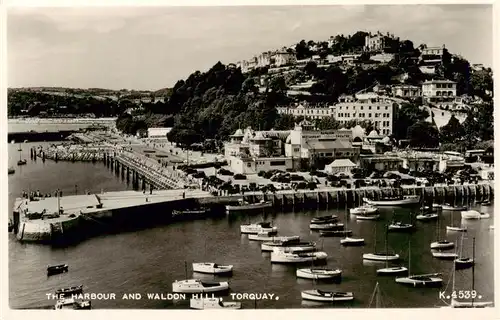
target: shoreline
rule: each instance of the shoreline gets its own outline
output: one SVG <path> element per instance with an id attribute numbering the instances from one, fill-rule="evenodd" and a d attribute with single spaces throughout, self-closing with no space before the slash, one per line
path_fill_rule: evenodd
<path id="1" fill-rule="evenodd" d="M 8 118 L 8 124 L 64 124 L 73 123 L 77 124 L 81 123 L 106 122 L 104 123 L 112 122 L 116 121 L 116 117 L 102 118 L 45 118 L 41 118 L 31 117 L 29 118 Z"/>

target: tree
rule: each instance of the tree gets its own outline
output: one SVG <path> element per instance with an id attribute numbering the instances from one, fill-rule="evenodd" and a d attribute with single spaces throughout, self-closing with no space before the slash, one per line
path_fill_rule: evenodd
<path id="1" fill-rule="evenodd" d="M 309 75 L 314 75 L 317 69 L 317 63 L 313 61 L 308 61 L 304 68 L 304 72 Z"/>
<path id="2" fill-rule="evenodd" d="M 440 141 L 443 143 L 451 143 L 456 142 L 464 138 L 465 131 L 463 127 L 458 120 L 453 114 L 450 119 L 446 125 L 441 128 L 440 133 Z"/>
<path id="3" fill-rule="evenodd" d="M 320 130 L 329 130 L 338 129 L 340 126 L 340 122 L 339 122 L 332 116 L 328 116 L 330 117 L 324 117 L 322 118 L 317 122 L 316 127 Z"/>
<path id="4" fill-rule="evenodd" d="M 249 92 L 253 93 L 257 93 L 258 91 L 257 87 L 256 86 L 254 78 L 250 77 L 243 82 L 241 91 L 245 93 Z"/>
<path id="5" fill-rule="evenodd" d="M 420 121 L 415 123 L 408 128 L 407 136 L 410 141 L 410 147 L 433 148 L 439 146 L 439 133 L 436 127 L 430 123 L 425 121 Z"/>
<path id="6" fill-rule="evenodd" d="M 304 41 L 306 40 L 303 40 L 299 42 L 295 47 L 296 56 L 297 60 L 302 60 L 308 58 L 312 56 L 312 53 L 310 52 L 308 44 Z"/>
<path id="7" fill-rule="evenodd" d="M 393 135 L 396 140 L 406 139 L 408 132 L 408 128 L 412 125 L 418 122 L 424 121 L 429 115 L 429 114 L 425 109 L 421 109 L 416 105 L 409 103 L 404 103 L 398 111 L 395 116 L 395 121 L 393 129 Z"/>
<path id="8" fill-rule="evenodd" d="M 277 118 L 274 127 L 274 129 L 279 130 L 290 130 L 294 128 L 295 123 L 295 119 L 293 115 L 284 114 L 280 114 Z"/>

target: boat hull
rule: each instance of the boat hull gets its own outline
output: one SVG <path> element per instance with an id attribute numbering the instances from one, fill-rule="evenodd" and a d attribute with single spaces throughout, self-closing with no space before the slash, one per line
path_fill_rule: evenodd
<path id="1" fill-rule="evenodd" d="M 372 200 L 367 198 L 363 198 L 364 202 L 370 205 L 377 206 L 401 206 L 418 204 L 420 201 L 420 197 L 417 196 L 413 197 L 411 196 L 403 199 L 391 200 Z"/>
<path id="2" fill-rule="evenodd" d="M 270 228 L 264 227 L 260 227 L 249 225 L 244 225 L 240 226 L 240 232 L 244 234 L 256 234 L 261 233 L 276 234 L 278 231 L 277 227 L 268 227 Z"/>
<path id="3" fill-rule="evenodd" d="M 380 216 L 379 214 L 369 215 L 361 215 L 357 214 L 359 215 L 355 215 L 356 219 L 359 220 L 377 220 L 381 217 Z"/>
<path id="4" fill-rule="evenodd" d="M 327 224 L 310 224 L 310 229 L 313 230 L 340 230 L 344 229 L 344 224 L 340 223 L 335 224 L 329 223 Z"/>
<path id="5" fill-rule="evenodd" d="M 316 280 L 337 279 L 341 277 L 341 270 L 329 270 L 328 272 L 316 271 L 313 269 L 297 269 L 296 274 L 297 277 L 300 278 Z M 317 269 L 320 270 L 322 269 Z"/>
<path id="6" fill-rule="evenodd" d="M 454 260 L 455 268 L 456 269 L 458 270 L 470 268 L 474 265 L 474 260 L 470 258 L 458 258 Z"/>
<path id="7" fill-rule="evenodd" d="M 319 294 L 316 290 L 305 290 L 307 291 L 302 291 L 301 294 L 302 299 L 306 300 L 322 302 L 346 301 L 351 301 L 355 298 L 353 294 L 349 292 L 343 293 L 331 293 L 328 295 L 323 294 Z"/>
<path id="8" fill-rule="evenodd" d="M 271 208 L 273 203 L 269 202 L 264 202 L 266 203 L 251 204 L 247 205 L 226 205 L 226 211 L 227 213 L 244 211 L 248 211 L 262 209 Z"/>
<path id="9" fill-rule="evenodd" d="M 352 231 L 350 230 L 345 231 L 341 230 L 337 231 L 325 230 L 320 230 L 319 233 L 321 237 L 343 237 L 352 235 Z"/>
<path id="10" fill-rule="evenodd" d="M 454 248 L 455 244 L 452 242 L 447 241 L 445 242 L 436 241 L 436 242 L 431 243 L 430 248 L 433 249 L 450 249 Z"/>
<path id="11" fill-rule="evenodd" d="M 193 263 L 192 268 L 193 268 L 193 272 L 209 274 L 227 274 L 232 273 L 233 269 L 233 265 L 219 265 L 215 266 L 211 264 L 195 263 Z"/>
<path id="12" fill-rule="evenodd" d="M 241 309 L 241 302 L 224 302 L 217 298 L 207 298 L 205 299 L 190 299 L 190 308 L 198 310 L 213 309 Z"/>
<path id="13" fill-rule="evenodd" d="M 452 232 L 467 232 L 467 228 L 463 227 L 446 226 L 446 230 Z"/>
<path id="14" fill-rule="evenodd" d="M 363 246 L 365 243 L 364 239 L 360 238 L 350 238 L 348 237 L 340 240 L 341 245 L 346 246 Z"/>
<path id="15" fill-rule="evenodd" d="M 395 281 L 400 284 L 417 287 L 441 287 L 442 285 L 442 279 L 437 277 L 426 277 L 429 279 L 422 279 L 416 278 L 412 276 L 413 277 L 406 277 L 396 278 Z"/>
<path id="16" fill-rule="evenodd" d="M 287 241 L 300 240 L 300 237 L 298 236 L 274 236 L 276 237 L 270 236 L 264 236 L 252 234 L 251 233 L 248 237 L 249 240 L 256 241 L 271 241 L 275 240 L 280 241 Z"/>
<path id="17" fill-rule="evenodd" d="M 172 292 L 177 293 L 203 293 L 220 292 L 229 291 L 229 286 L 228 282 L 220 282 L 216 285 L 208 286 L 203 286 L 200 282 L 195 283 L 182 281 L 177 281 L 172 284 Z"/>
<path id="18" fill-rule="evenodd" d="M 363 258 L 364 260 L 379 261 L 395 261 L 399 259 L 399 255 L 397 254 L 391 254 L 387 255 L 383 254 L 377 254 L 369 253 L 367 254 L 363 254 Z"/>
<path id="19" fill-rule="evenodd" d="M 293 252 L 306 252 L 313 251 L 316 249 L 316 245 L 312 243 L 311 244 L 299 245 L 293 245 L 293 244 L 282 246 L 278 245 L 274 245 L 265 242 L 261 244 L 261 251 L 269 252 L 274 251 L 275 248 L 283 248 L 287 250 L 289 250 Z"/>
<path id="20" fill-rule="evenodd" d="M 377 271 L 377 274 L 382 275 L 390 275 L 407 273 L 408 271 L 409 270 L 405 267 L 389 267 L 385 268 L 379 269 Z"/>
<path id="21" fill-rule="evenodd" d="M 448 205 L 444 204 L 446 205 L 442 205 L 442 210 L 451 211 L 463 211 L 467 209 L 467 207 L 463 206 L 454 206 Z"/>
<path id="22" fill-rule="evenodd" d="M 445 260 L 453 260 L 457 258 L 459 256 L 455 253 L 451 252 L 432 252 L 433 257 L 438 259 Z"/>
<path id="23" fill-rule="evenodd" d="M 314 252 L 301 254 L 287 253 L 277 252 L 273 251 L 271 254 L 271 263 L 300 263 L 316 261 L 325 260 L 327 259 L 327 254 L 324 252 Z"/>

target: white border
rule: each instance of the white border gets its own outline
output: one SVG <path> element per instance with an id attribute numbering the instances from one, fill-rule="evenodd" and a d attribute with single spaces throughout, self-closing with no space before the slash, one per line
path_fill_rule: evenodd
<path id="1" fill-rule="evenodd" d="M 166 318 L 188 316 L 195 319 L 205 319 L 215 317 L 237 317 L 241 319 L 281 317 L 285 316 L 290 319 L 299 319 L 309 317 L 331 317 L 337 319 L 386 319 L 390 317 L 394 319 L 418 319 L 424 317 L 440 318 L 447 317 L 454 319 L 471 319 L 475 318 L 486 319 L 500 318 L 498 307 L 500 300 L 497 280 L 495 284 L 495 308 L 485 309 L 390 309 L 319 309 L 257 310 L 244 310 L 234 311 L 234 315 L 229 311 L 211 311 L 206 310 L 201 312 L 173 310 L 94 310 L 87 312 L 76 312 L 30 311 L 9 310 L 7 233 L 1 226 L 2 238 L 0 245 L 0 251 L 2 255 L 0 283 L 1 287 L 0 296 L 0 319 L 25 319 L 34 318 L 38 320 L 47 319 L 86 319 L 90 317 L 100 319 L 117 318 L 121 319 L 156 318 Z M 493 22 L 493 70 L 497 72 L 499 65 L 499 18 L 500 18 L 498 1 L 445 0 L 435 1 L 422 0 L 418 1 L 375 1 L 343 0 L 339 1 L 317 0 L 313 1 L 299 0 L 255 0 L 251 1 L 247 0 L 165 0 L 161 1 L 119 0 L 42 0 L 5 0 L 2 4 L 0 0 L 0 103 L 1 117 L 0 131 L 5 137 L 7 133 L 6 102 L 7 77 L 6 22 L 5 6 L 48 6 L 52 7 L 67 6 L 162 6 L 167 5 L 178 6 L 257 5 L 343 5 L 368 4 L 494 4 L 493 13 L 494 17 Z M 7 207 L 7 179 L 3 178 L 1 182 L 0 203 L 5 204 L 1 213 L 3 226 L 7 220 L 7 213 L 12 209 Z M 7 168 L 7 139 L 0 139 L 0 154 L 4 155 L 1 159 L 3 173 Z M 498 267 L 499 249 L 499 238 L 495 235 L 495 267 Z M 498 95 L 500 84 L 495 81 L 494 85 L 495 99 L 495 106 L 500 102 Z M 500 159 L 500 149 L 495 145 L 495 158 Z M 499 115 L 495 109 L 495 128 Z M 499 134 L 495 130 L 495 139 Z M 498 172 L 494 174 L 499 177 Z"/>

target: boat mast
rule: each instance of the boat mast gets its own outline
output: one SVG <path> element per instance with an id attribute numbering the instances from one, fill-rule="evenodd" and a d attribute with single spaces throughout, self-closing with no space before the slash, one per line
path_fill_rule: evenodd
<path id="1" fill-rule="evenodd" d="M 411 237 L 409 237 L 409 242 L 408 259 L 408 277 L 411 277 Z"/>
<path id="2" fill-rule="evenodd" d="M 185 279 L 188 279 L 187 272 L 187 261 L 185 261 Z"/>
<path id="3" fill-rule="evenodd" d="M 388 227 L 386 224 L 386 230 L 385 235 L 386 233 L 385 240 L 385 248 L 386 264 L 386 269 L 388 266 Z"/>

